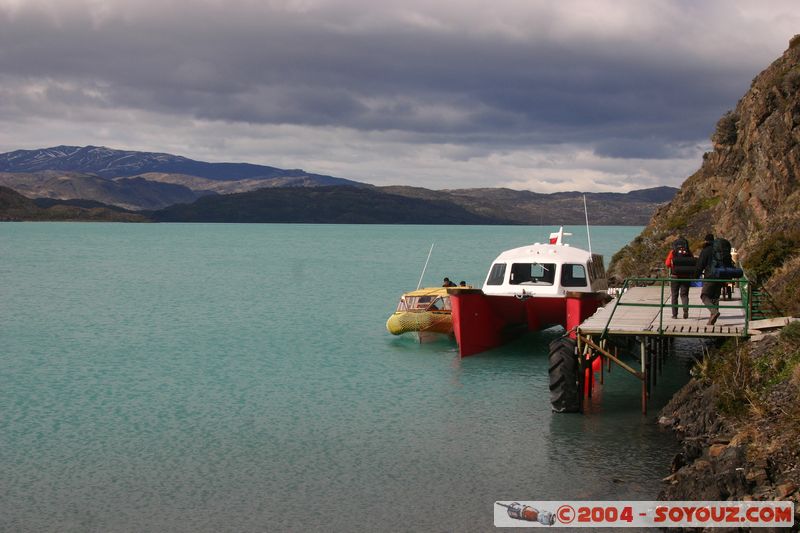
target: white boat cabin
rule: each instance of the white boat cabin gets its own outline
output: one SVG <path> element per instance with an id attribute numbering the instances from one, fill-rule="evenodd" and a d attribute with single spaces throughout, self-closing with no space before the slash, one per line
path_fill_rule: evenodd
<path id="1" fill-rule="evenodd" d="M 490 295 L 537 296 L 564 297 L 567 292 L 605 292 L 608 286 L 602 256 L 578 248 L 574 248 L 561 242 L 563 234 L 563 228 L 557 233 L 552 234 L 548 244 L 537 243 L 502 252 L 494 261 L 483 286 L 483 292 Z"/>

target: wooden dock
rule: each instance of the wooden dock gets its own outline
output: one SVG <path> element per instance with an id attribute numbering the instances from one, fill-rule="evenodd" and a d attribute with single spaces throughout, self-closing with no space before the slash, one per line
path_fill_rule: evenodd
<path id="1" fill-rule="evenodd" d="M 671 318 L 671 298 L 668 285 L 663 291 L 660 285 L 642 287 L 632 287 L 586 320 L 578 327 L 578 332 L 585 335 L 659 335 L 675 337 L 744 337 L 748 335 L 747 328 L 746 306 L 743 305 L 740 290 L 734 288 L 731 300 L 720 300 L 720 316 L 714 325 L 706 325 L 711 312 L 700 301 L 700 288 L 692 288 L 689 293 L 689 318 L 683 319 L 683 307 L 678 307 L 678 319 Z"/>
<path id="2" fill-rule="evenodd" d="M 692 287 L 689 292 L 689 318 L 683 319 L 683 307 L 678 305 L 678 319 L 672 319 L 671 296 L 668 279 L 663 279 L 626 280 L 624 291 L 605 307 L 600 308 L 577 327 L 575 332 L 579 369 L 578 376 L 579 408 L 582 412 L 584 393 L 591 397 L 594 380 L 593 373 L 599 369 L 599 380 L 603 382 L 604 369 L 614 363 L 641 381 L 641 395 L 642 413 L 646 414 L 650 391 L 657 383 L 665 358 L 670 352 L 674 339 L 680 337 L 709 338 L 748 337 L 751 326 L 750 288 L 747 280 L 741 280 L 738 287 L 733 289 L 730 300 L 719 300 L 720 316 L 713 325 L 707 325 L 711 312 L 700 300 L 700 288 Z M 620 359 L 619 352 L 633 348 L 640 362 L 635 368 Z M 648 284 L 644 286 L 630 286 L 628 281 Z"/>

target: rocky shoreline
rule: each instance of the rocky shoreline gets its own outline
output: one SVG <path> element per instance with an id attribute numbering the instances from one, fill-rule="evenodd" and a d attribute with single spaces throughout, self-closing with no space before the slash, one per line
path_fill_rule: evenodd
<path id="1" fill-rule="evenodd" d="M 795 502 L 795 531 L 800 525 L 800 347 L 800 323 L 794 323 L 781 332 L 766 336 L 757 342 L 732 343 L 712 351 L 694 367 L 692 378 L 661 411 L 659 425 L 675 432 L 682 449 L 673 459 L 671 474 L 663 480 L 664 485 L 657 499 L 668 501 L 691 500 L 727 500 L 752 501 L 791 500 Z"/>

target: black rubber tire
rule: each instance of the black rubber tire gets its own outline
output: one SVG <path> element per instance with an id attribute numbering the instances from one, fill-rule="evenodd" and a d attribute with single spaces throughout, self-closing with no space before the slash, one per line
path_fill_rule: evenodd
<path id="1" fill-rule="evenodd" d="M 551 342 L 549 346 L 549 385 L 552 411 L 557 412 L 579 412 L 578 379 L 578 361 L 575 352 L 576 342 L 568 337 L 561 337 Z"/>

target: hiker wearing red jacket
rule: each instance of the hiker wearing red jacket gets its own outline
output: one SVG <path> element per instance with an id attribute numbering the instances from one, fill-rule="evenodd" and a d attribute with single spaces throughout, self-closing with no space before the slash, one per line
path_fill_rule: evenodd
<path id="1" fill-rule="evenodd" d="M 688 311 L 690 280 L 696 267 L 696 261 L 689 249 L 688 242 L 684 237 L 679 237 L 673 242 L 673 246 L 666 258 L 665 264 L 669 269 L 672 280 L 670 283 L 672 310 L 672 318 L 677 320 L 678 314 L 678 297 L 680 296 L 681 303 L 683 307 L 683 318 L 688 319 Z"/>

